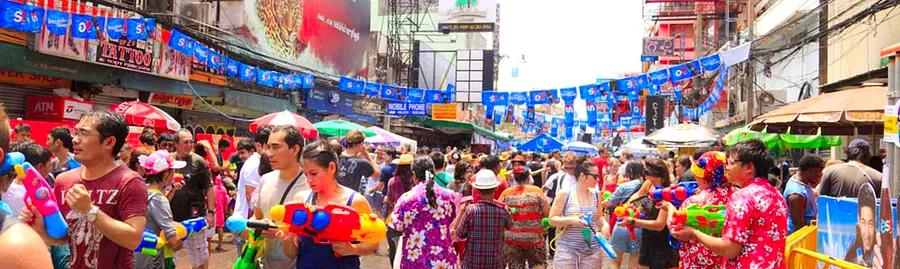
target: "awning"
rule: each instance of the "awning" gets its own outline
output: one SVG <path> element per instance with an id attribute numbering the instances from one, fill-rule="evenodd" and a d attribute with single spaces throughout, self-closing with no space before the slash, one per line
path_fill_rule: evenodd
<path id="1" fill-rule="evenodd" d="M 454 121 L 438 120 L 426 119 L 424 123 L 426 126 L 430 126 L 439 130 L 445 133 L 452 134 L 460 133 L 465 132 L 477 132 L 495 139 L 506 141 L 511 140 L 511 137 L 502 135 L 495 132 L 479 126 L 469 123 Z"/>
<path id="2" fill-rule="evenodd" d="M 17 45 L 0 42 L 0 69 L 9 70 L 33 74 L 49 76 L 71 80 L 102 84 L 115 82 L 116 79 L 129 72 L 119 69 L 105 67 L 89 63 L 53 56 L 43 54 L 33 51 L 26 47 Z"/>
<path id="3" fill-rule="evenodd" d="M 225 88 L 219 86 L 198 82 L 192 82 L 189 84 L 186 82 L 168 79 L 136 72 L 129 72 L 121 77 L 120 82 L 121 87 L 150 92 L 157 92 L 173 94 L 194 95 L 194 90 L 201 96 L 221 96 Z"/>

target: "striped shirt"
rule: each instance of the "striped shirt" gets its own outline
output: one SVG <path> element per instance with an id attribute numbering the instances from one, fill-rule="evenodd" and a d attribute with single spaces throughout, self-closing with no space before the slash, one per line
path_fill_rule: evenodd
<path id="1" fill-rule="evenodd" d="M 557 240 L 557 247 L 562 247 L 583 253 L 594 253 L 600 250 L 599 246 L 596 241 L 591 238 L 585 239 L 581 230 L 586 228 L 567 227 Z M 599 193 L 595 190 L 591 190 L 592 202 L 588 205 L 579 205 L 576 198 L 577 195 L 572 187 L 572 192 L 568 195 L 564 209 L 564 216 L 582 216 L 591 214 L 596 217 L 599 202 L 598 197 Z M 597 227 L 595 218 L 591 225 L 595 231 L 600 231 Z"/>

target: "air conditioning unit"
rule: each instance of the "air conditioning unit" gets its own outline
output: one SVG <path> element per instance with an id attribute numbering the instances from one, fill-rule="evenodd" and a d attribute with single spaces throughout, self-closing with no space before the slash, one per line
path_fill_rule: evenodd
<path id="1" fill-rule="evenodd" d="M 182 16 L 193 19 L 200 22 L 209 23 L 210 8 L 208 3 L 200 2 L 201 1 L 183 0 L 179 6 L 178 13 Z"/>

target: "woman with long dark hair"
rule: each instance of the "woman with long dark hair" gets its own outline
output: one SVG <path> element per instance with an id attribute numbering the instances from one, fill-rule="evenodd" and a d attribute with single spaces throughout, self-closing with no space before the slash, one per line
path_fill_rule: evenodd
<path id="1" fill-rule="evenodd" d="M 667 226 L 668 214 L 668 207 L 658 208 L 654 200 L 648 199 L 645 195 L 633 202 L 638 205 L 643 216 L 642 218 L 638 218 L 626 217 L 623 223 L 627 225 L 632 225 L 642 228 L 641 242 L 639 258 L 639 265 L 652 269 L 664 269 L 678 267 L 678 252 L 669 243 L 670 234 Z M 644 179 L 648 181 L 655 187 L 664 187 L 671 185 L 671 175 L 667 164 L 662 159 L 650 159 L 645 162 Z"/>
<path id="2" fill-rule="evenodd" d="M 435 186 L 434 172 L 435 170 L 432 158 L 425 156 L 416 159 L 412 166 L 414 187 L 399 198 L 390 217 L 390 227 L 403 234 L 404 240 L 400 264 L 402 268 L 454 268 L 458 262 L 457 255 L 452 246 L 452 239 L 450 235 L 450 224 L 456 216 L 456 194 L 448 189 Z"/>
<path id="3" fill-rule="evenodd" d="M 293 202 L 300 202 L 318 207 L 323 207 L 330 204 L 345 205 L 351 207 L 361 215 L 371 214 L 371 208 L 365 197 L 354 190 L 340 185 L 337 181 L 336 176 L 340 161 L 337 149 L 333 148 L 328 142 L 317 141 L 304 147 L 302 154 L 302 166 L 311 190 L 298 193 L 293 198 Z M 297 269 L 328 268 L 351 269 L 360 268 L 360 256 L 374 253 L 378 247 L 377 243 L 365 243 L 331 242 L 331 244 L 321 244 L 314 242 L 313 237 L 299 236 L 293 244 L 285 242 L 284 246 L 285 252 L 289 257 L 293 254 L 298 256 Z"/>

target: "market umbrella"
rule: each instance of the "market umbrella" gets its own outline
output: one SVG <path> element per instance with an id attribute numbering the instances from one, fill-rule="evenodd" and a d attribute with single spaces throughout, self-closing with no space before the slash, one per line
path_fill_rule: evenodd
<path id="1" fill-rule="evenodd" d="M 515 148 L 519 150 L 542 153 L 548 153 L 554 150 L 558 150 L 563 147 L 563 143 L 549 135 L 545 133 L 535 137 L 528 141 Z"/>
<path id="2" fill-rule="evenodd" d="M 180 123 L 167 113 L 152 105 L 138 101 L 130 101 L 113 105 L 109 107 L 110 111 L 121 114 L 125 118 L 126 124 L 133 126 L 140 126 L 153 128 L 161 132 L 175 132 L 181 129 Z"/>
<path id="3" fill-rule="evenodd" d="M 887 103 L 887 88 L 879 86 L 867 86 L 858 88 L 819 95 L 797 102 L 789 104 L 757 117 L 749 124 L 749 129 L 757 131 L 764 130 L 769 133 L 787 133 L 790 127 L 790 133 L 812 135 L 820 131 L 824 135 L 883 134 L 883 117 L 884 109 Z"/>
<path id="4" fill-rule="evenodd" d="M 595 155 L 599 153 L 599 149 L 595 146 L 584 142 L 576 141 L 577 142 L 572 142 L 562 147 L 562 151 L 569 151 L 581 154 L 590 155 Z"/>
<path id="5" fill-rule="evenodd" d="M 822 132 L 817 130 L 817 135 L 804 135 L 781 134 L 758 132 L 742 127 L 729 132 L 724 139 L 728 146 L 744 141 L 752 139 L 760 139 L 769 148 L 781 150 L 796 149 L 819 149 L 832 147 L 841 145 L 841 141 L 839 136 L 828 136 L 818 135 Z"/>
<path id="6" fill-rule="evenodd" d="M 722 134 L 710 128 L 691 123 L 683 123 L 677 125 L 665 127 L 652 133 L 644 138 L 644 140 L 656 146 L 675 147 L 688 147 L 707 146 L 716 142 Z"/>
<path id="7" fill-rule="evenodd" d="M 314 139 L 318 136 L 318 132 L 311 122 L 310 122 L 305 118 L 295 113 L 285 110 L 280 112 L 272 113 L 265 115 L 254 120 L 250 123 L 249 128 L 251 132 L 255 132 L 259 127 L 266 126 L 278 126 L 283 125 L 292 126 L 298 129 L 306 140 L 310 140 Z"/>
<path id="8" fill-rule="evenodd" d="M 330 136 L 345 136 L 351 130 L 358 130 L 362 132 L 367 137 L 372 137 L 377 135 L 375 132 L 361 125 L 352 122 L 341 120 L 331 120 L 329 121 L 324 121 L 313 124 L 318 131 L 322 134 Z"/>
<path id="9" fill-rule="evenodd" d="M 371 126 L 367 128 L 376 133 L 376 136 L 366 138 L 365 142 L 373 144 L 380 144 L 393 145 L 408 144 L 414 147 L 417 143 L 416 141 L 383 129 L 379 127 L 375 126 Z"/>
<path id="10" fill-rule="evenodd" d="M 658 154 L 659 150 L 656 148 L 650 147 L 645 143 L 643 142 L 644 138 L 636 138 L 621 146 L 614 154 L 614 156 L 619 156 L 626 151 L 627 151 L 636 157 L 641 157 L 649 155 Z"/>

